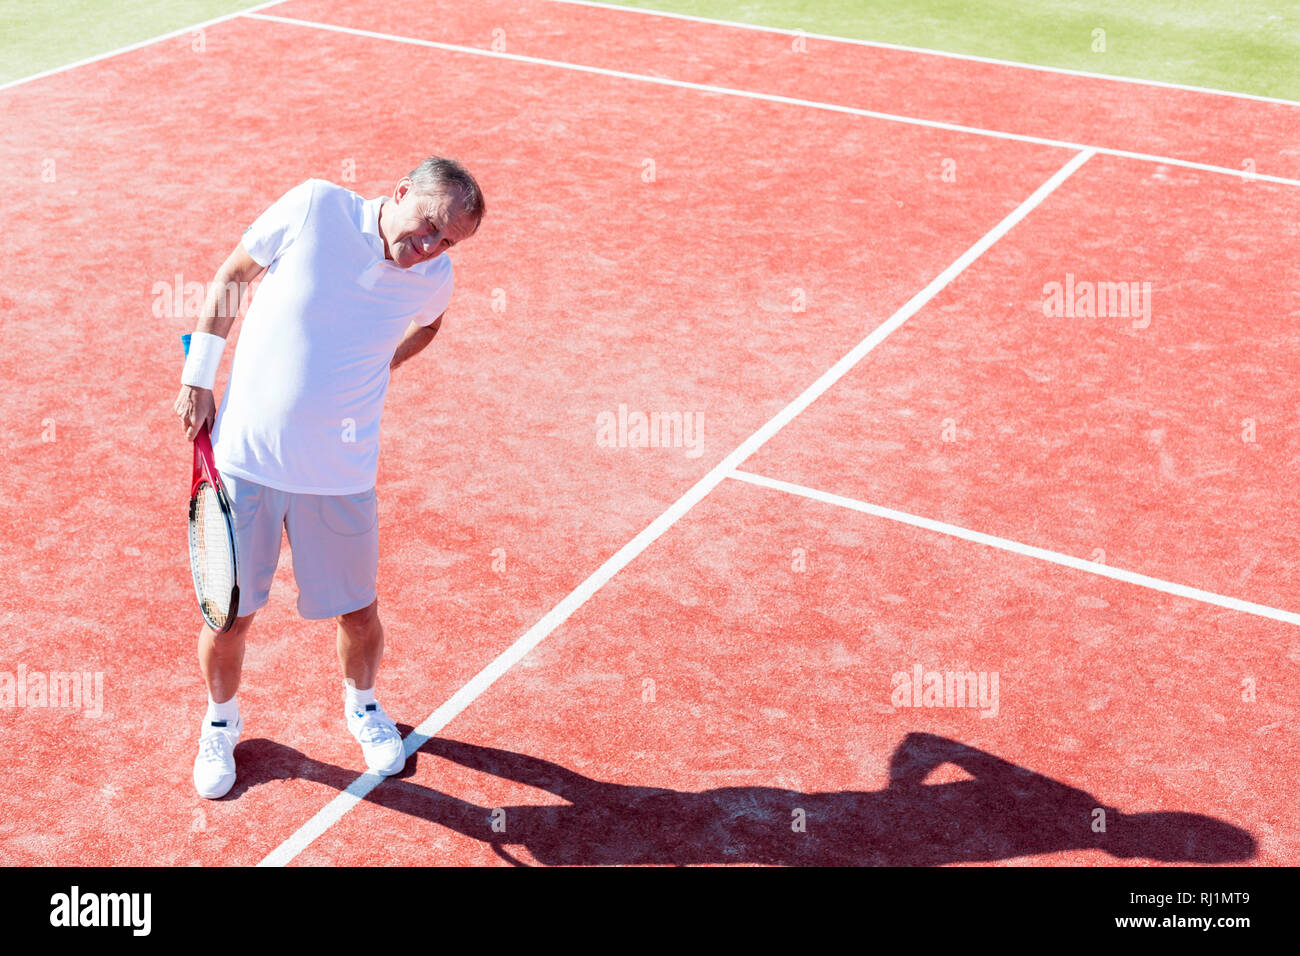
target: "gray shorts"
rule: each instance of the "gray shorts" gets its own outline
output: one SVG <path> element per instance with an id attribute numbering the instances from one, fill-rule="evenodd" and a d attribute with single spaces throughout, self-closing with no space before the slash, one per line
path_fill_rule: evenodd
<path id="1" fill-rule="evenodd" d="M 239 616 L 246 616 L 265 606 L 278 562 L 283 528 L 289 539 L 295 580 L 299 589 L 298 610 L 305 619 L 316 620 L 330 618 L 366 607 L 377 598 L 378 542 L 377 501 L 374 489 L 356 495 L 326 496 L 285 492 L 229 475 L 221 476 L 235 513 L 240 595 Z"/>

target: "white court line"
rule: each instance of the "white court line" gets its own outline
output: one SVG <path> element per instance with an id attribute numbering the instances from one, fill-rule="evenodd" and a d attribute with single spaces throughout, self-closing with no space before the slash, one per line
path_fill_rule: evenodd
<path id="1" fill-rule="evenodd" d="M 1055 67 L 903 45 L 735 21 L 721 20 L 671 12 L 593 2 L 589 0 L 551 0 L 613 11 L 629 12 L 789 36 L 803 36 L 817 40 L 915 53 L 1009 67 L 1166 88 L 1300 107 L 1300 102 L 1281 98 L 1132 77 Z M 28 82 L 121 54 L 157 42 L 286 2 L 286 0 L 270 0 L 262 3 L 110 51 L 0 84 L 0 91 Z"/>
<path id="2" fill-rule="evenodd" d="M 537 65 L 703 92 L 804 107 L 930 128 L 1028 143 L 1076 151 L 1085 151 L 1223 174 L 1253 181 L 1264 181 L 1300 187 L 1299 180 L 1155 155 L 936 121 L 798 98 L 698 83 L 466 46 L 266 14 L 249 13 L 242 15 L 249 18 L 471 55 Z"/>
<path id="3" fill-rule="evenodd" d="M 935 296 L 1090 158 L 1090 150 L 1077 154 L 1007 216 L 804 391 L 702 477 L 670 507 L 604 563 L 565 598 L 408 735 L 405 750 L 408 757 L 457 716 L 519 660 L 538 645 L 606 583 L 646 549 L 739 466 L 747 458 L 855 366 L 882 341 Z M 257 865 L 285 866 L 377 786 L 383 779 L 369 773 L 355 780 Z"/>
<path id="4" fill-rule="evenodd" d="M 953 537 L 1173 595 L 1295 625 L 1300 625 L 1300 614 L 1282 610 L 1214 593 L 1010 540 L 803 486 L 735 469 L 729 476 L 737 480 L 924 529 Z"/>
<path id="5" fill-rule="evenodd" d="M 1230 97 L 1291 106 L 1300 106 L 1300 102 L 1282 98 L 1126 76 L 1042 65 L 1019 61 L 1007 60 L 835 35 L 728 20 L 722 20 L 687 14 L 583 0 L 550 0 L 557 2 L 606 10 L 628 12 L 795 37 L 801 36 L 812 39 L 844 44 L 900 51 L 1030 70 L 1120 82 Z"/>
<path id="6" fill-rule="evenodd" d="M 99 54 L 0 84 L 0 91 L 82 66 L 103 60 L 159 42 L 170 39 L 285 2 L 285 0 L 268 0 L 268 1 L 202 22 L 193 24 L 170 32 Z"/>

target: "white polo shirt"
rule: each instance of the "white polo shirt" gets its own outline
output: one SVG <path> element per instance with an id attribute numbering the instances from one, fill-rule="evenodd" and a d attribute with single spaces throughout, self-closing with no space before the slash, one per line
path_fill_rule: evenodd
<path id="1" fill-rule="evenodd" d="M 383 197 L 369 200 L 324 180 L 309 180 L 288 191 L 246 230 L 241 243 L 253 259 L 268 268 L 244 318 L 228 384 L 214 428 L 214 452 L 219 471 L 288 492 L 328 495 L 356 494 L 374 488 L 377 471 L 380 423 L 393 354 L 411 320 L 428 326 L 446 309 L 453 287 L 452 265 L 446 254 L 404 270 L 386 259 L 377 223 Z"/>

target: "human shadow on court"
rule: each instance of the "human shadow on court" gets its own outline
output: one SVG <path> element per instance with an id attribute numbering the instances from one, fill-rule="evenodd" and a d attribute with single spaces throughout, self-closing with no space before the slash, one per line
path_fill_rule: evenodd
<path id="1" fill-rule="evenodd" d="M 883 790 L 810 793 L 771 787 L 733 787 L 694 792 L 616 784 L 589 779 L 560 765 L 518 753 L 443 739 L 429 740 L 418 752 L 547 791 L 567 801 L 561 805 L 480 806 L 403 779 L 413 774 L 415 762 L 366 796 L 369 801 L 442 825 L 490 845 L 504 859 L 518 864 L 514 847 L 524 847 L 539 863 L 560 865 L 756 863 L 760 864 L 921 866 L 1004 859 L 1069 850 L 1096 849 L 1122 859 L 1214 863 L 1246 860 L 1255 854 L 1255 840 L 1243 829 L 1207 816 L 1183 812 L 1124 813 L 1089 794 L 969 746 L 938 736 L 913 732 L 900 743 L 891 760 L 889 785 Z M 303 777 L 343 790 L 356 775 L 271 742 L 258 740 L 239 745 L 240 780 L 236 794 L 272 778 Z M 927 774 L 943 764 L 955 764 L 971 777 L 955 783 L 924 784 Z M 1104 810 L 1104 833 L 1093 829 Z"/>

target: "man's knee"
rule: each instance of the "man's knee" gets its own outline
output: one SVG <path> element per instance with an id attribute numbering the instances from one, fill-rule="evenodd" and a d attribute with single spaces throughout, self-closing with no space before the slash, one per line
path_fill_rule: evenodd
<path id="1" fill-rule="evenodd" d="M 378 628 L 379 624 L 378 609 L 378 602 L 377 598 L 370 605 L 338 616 L 336 621 L 351 633 L 365 633 Z"/>
<path id="2" fill-rule="evenodd" d="M 208 628 L 215 643 L 222 643 L 239 639 L 245 636 L 252 624 L 256 612 L 243 616 L 237 617 L 228 630 L 223 633 L 218 633 Z"/>

